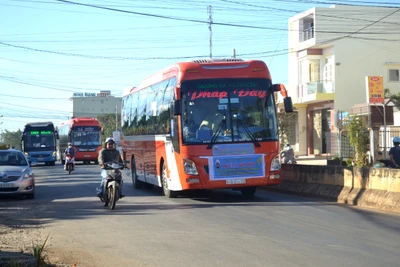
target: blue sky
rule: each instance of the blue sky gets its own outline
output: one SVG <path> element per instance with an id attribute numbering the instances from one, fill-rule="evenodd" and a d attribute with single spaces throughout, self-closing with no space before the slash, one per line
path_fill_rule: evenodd
<path id="1" fill-rule="evenodd" d="M 252 1 L 204 0 L 180 1 L 176 0 L 142 0 L 138 1 L 126 0 L 1 0 L 0 5 L 0 15 L 2 19 L 0 35 L 0 114 L 0 131 L 6 130 L 11 131 L 22 130 L 25 123 L 32 121 L 53 121 L 57 126 L 69 117 L 71 109 L 70 98 L 74 92 L 97 93 L 101 90 L 110 90 L 114 96 L 121 96 L 124 89 L 138 85 L 142 79 L 176 62 L 210 57 L 210 38 L 208 6 L 212 6 L 212 57 L 232 57 L 234 48 L 238 59 L 261 59 L 268 64 L 274 83 L 286 83 L 288 79 L 287 63 L 288 40 L 287 25 L 290 17 L 316 6 L 328 7 L 333 4 L 347 3 L 356 5 L 399 6 L 398 0 L 352 1 L 256 0 Z"/>

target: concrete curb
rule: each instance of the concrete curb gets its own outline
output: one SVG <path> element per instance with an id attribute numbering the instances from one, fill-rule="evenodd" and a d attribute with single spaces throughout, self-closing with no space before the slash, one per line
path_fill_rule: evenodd
<path id="1" fill-rule="evenodd" d="M 274 190 L 288 192 L 305 195 L 323 197 L 341 203 L 376 209 L 389 212 L 400 213 L 400 170 L 396 170 L 385 168 L 376 169 L 374 168 L 344 167 L 340 166 L 282 165 L 282 172 L 283 179 L 281 185 L 274 187 L 267 187 L 266 190 Z"/>

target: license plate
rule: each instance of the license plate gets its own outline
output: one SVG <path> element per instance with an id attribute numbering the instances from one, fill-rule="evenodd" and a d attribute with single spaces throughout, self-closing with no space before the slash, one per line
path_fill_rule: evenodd
<path id="1" fill-rule="evenodd" d="M 226 184 L 244 184 L 246 183 L 246 179 L 228 179 L 230 180 L 226 180 Z"/>
<path id="2" fill-rule="evenodd" d="M 84 155 L 84 157 L 90 157 L 90 155 Z"/>
<path id="3" fill-rule="evenodd" d="M 14 187 L 14 184 L 12 183 L 0 183 L 0 188 L 10 188 Z"/>

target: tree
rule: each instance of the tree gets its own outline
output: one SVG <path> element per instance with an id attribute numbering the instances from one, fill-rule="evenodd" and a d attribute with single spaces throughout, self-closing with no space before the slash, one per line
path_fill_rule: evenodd
<path id="1" fill-rule="evenodd" d="M 289 143 L 290 143 L 291 140 L 289 140 L 290 133 L 294 131 L 295 129 L 294 130 L 295 125 L 294 120 L 296 117 L 296 113 L 279 113 L 278 116 L 279 140 L 280 138 L 280 149 L 283 150 L 284 146 Z"/>
<path id="2" fill-rule="evenodd" d="M 400 93 L 394 94 L 391 93 L 389 89 L 385 89 L 384 92 L 385 90 L 385 99 L 390 99 L 390 100 L 396 107 L 396 108 L 400 109 Z"/>
<path id="3" fill-rule="evenodd" d="M 99 115 L 97 118 L 104 129 L 104 139 L 108 137 L 112 137 L 113 135 L 113 131 L 117 130 L 116 129 L 116 115 L 114 114 L 102 114 L 104 115 Z M 120 118 L 120 114 L 118 114 L 117 117 Z M 120 125 L 117 126 L 120 127 Z"/>
<path id="4" fill-rule="evenodd" d="M 12 132 L 7 130 L 3 130 L 0 134 L 0 143 L 5 144 L 3 145 L 8 145 L 17 149 L 21 149 L 21 141 L 22 131 L 18 129 L 17 131 Z"/>
<path id="5" fill-rule="evenodd" d="M 363 125 L 362 121 L 359 116 L 355 115 L 349 115 L 344 119 L 344 123 L 343 125 L 348 134 L 350 144 L 355 150 L 355 161 L 354 161 L 357 166 L 364 166 L 368 165 L 368 162 L 366 154 L 368 150 L 369 140 L 369 132 L 367 128 Z"/>

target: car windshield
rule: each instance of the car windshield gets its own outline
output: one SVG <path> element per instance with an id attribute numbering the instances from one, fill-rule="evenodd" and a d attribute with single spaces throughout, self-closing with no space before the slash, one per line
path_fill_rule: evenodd
<path id="1" fill-rule="evenodd" d="M 23 154 L 17 151 L 0 151 L 0 166 L 24 166 L 28 165 L 28 164 Z"/>
<path id="2" fill-rule="evenodd" d="M 253 142 L 257 145 L 263 141 L 275 141 L 278 139 L 276 109 L 270 81 L 266 79 L 214 79 L 210 80 L 203 80 L 187 81 L 182 84 L 182 116 L 183 144 L 193 144 L 239 142 Z"/>

